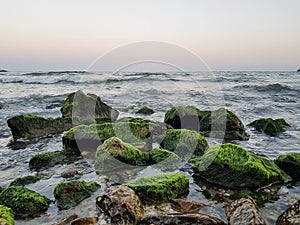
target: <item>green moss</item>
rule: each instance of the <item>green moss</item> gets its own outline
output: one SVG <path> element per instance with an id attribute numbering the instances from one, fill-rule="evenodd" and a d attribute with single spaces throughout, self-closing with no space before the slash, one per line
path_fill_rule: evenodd
<path id="1" fill-rule="evenodd" d="M 296 181 L 300 180 L 300 153 L 292 153 L 290 154 L 282 155 L 278 157 L 275 161 L 276 165 L 293 178 L 294 181 Z"/>
<path id="2" fill-rule="evenodd" d="M 189 161 L 190 164 L 191 162 L 194 166 L 194 168 L 199 168 L 200 164 L 202 160 L 202 157 L 201 156 L 193 155 L 192 156 Z"/>
<path id="3" fill-rule="evenodd" d="M 141 108 L 135 113 L 147 115 L 150 115 L 154 113 L 154 110 L 145 106 Z"/>
<path id="4" fill-rule="evenodd" d="M 283 182 L 289 179 L 289 176 L 283 172 L 280 168 L 278 168 L 274 162 L 263 156 L 257 155 L 238 146 L 233 144 L 224 144 L 220 145 L 216 145 L 208 149 L 203 156 L 198 168 L 195 169 L 200 171 L 199 175 L 211 182 L 232 188 L 243 188 L 256 189 L 278 182 Z"/>
<path id="5" fill-rule="evenodd" d="M 163 149 L 154 148 L 149 151 L 151 166 L 152 164 L 154 168 L 158 168 L 162 170 L 163 171 L 174 171 L 174 170 L 179 168 L 182 161 L 180 157 L 176 154 L 167 150 Z"/>
<path id="6" fill-rule="evenodd" d="M 76 181 L 72 181 L 70 182 L 62 182 L 57 185 L 54 189 L 54 196 L 57 202 L 57 205 L 60 210 L 64 209 L 68 209 L 75 206 L 83 200 L 91 196 L 91 194 L 97 190 L 100 186 L 99 184 L 95 182 Z"/>
<path id="7" fill-rule="evenodd" d="M 290 127 L 290 125 L 283 119 L 278 119 L 274 120 L 271 118 L 263 118 L 254 121 L 247 126 L 251 126 L 254 127 L 259 131 L 261 131 L 267 134 L 271 135 L 275 134 L 279 132 L 284 132 L 286 127 Z"/>
<path id="8" fill-rule="evenodd" d="M 40 154 L 35 155 L 30 159 L 29 164 L 30 169 L 35 169 L 40 170 L 38 169 L 47 168 L 61 163 L 66 159 L 65 152 L 66 151 L 55 151 L 53 152 L 48 152 Z"/>
<path id="9" fill-rule="evenodd" d="M 27 188 L 22 186 L 12 186 L 8 188 L 1 192 L 0 197 L 0 204 L 8 207 L 12 209 L 14 214 L 19 217 L 25 217 L 40 212 L 45 211 L 49 208 L 48 207 L 51 202 L 51 200 L 43 196 L 38 193 Z"/>
<path id="10" fill-rule="evenodd" d="M 5 206 L 1 205 L 0 206 L 0 224 L 4 223 L 5 224 L 10 225 L 14 225 L 14 217 L 13 213 L 11 209 Z"/>
<path id="11" fill-rule="evenodd" d="M 37 174 L 35 175 L 31 175 L 15 179 L 15 180 L 11 182 L 10 186 L 24 186 L 29 184 L 34 183 L 40 180 L 41 178 L 42 180 L 43 175 L 41 174 Z"/>
<path id="12" fill-rule="evenodd" d="M 134 190 L 140 197 L 144 202 L 156 202 L 158 203 L 178 196 L 187 192 L 189 187 L 189 179 L 185 175 L 176 173 L 174 174 L 170 174 L 162 174 L 138 179 L 132 182 L 124 184 Z"/>

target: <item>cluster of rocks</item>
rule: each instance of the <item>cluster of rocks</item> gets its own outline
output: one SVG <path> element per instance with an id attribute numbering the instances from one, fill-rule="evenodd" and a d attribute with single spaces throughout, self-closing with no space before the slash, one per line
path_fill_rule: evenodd
<path id="1" fill-rule="evenodd" d="M 154 166 L 164 172 L 158 175 L 140 178 L 121 185 L 108 188 L 105 193 L 97 197 L 96 204 L 101 212 L 111 224 L 227 224 L 263 224 L 259 214 L 259 210 L 254 200 L 250 196 L 234 201 L 230 201 L 225 208 L 228 218 L 228 222 L 199 212 L 203 204 L 183 199 L 189 189 L 189 179 L 182 173 L 169 173 L 168 171 L 178 170 L 187 164 L 193 168 L 194 176 L 200 177 L 210 183 L 235 190 L 243 189 L 255 191 L 274 184 L 282 184 L 288 181 L 298 181 L 300 176 L 300 154 L 287 154 L 272 160 L 265 156 L 256 154 L 237 145 L 228 143 L 209 147 L 206 137 L 221 138 L 227 140 L 248 140 L 249 136 L 241 120 L 232 112 L 223 108 L 212 111 L 204 111 L 191 106 L 174 107 L 167 111 L 163 123 L 159 123 L 139 118 L 125 118 L 118 120 L 118 111 L 103 103 L 99 97 L 79 91 L 69 95 L 61 109 L 62 117 L 54 119 L 28 115 L 15 116 L 7 121 L 15 141 L 19 138 L 36 138 L 66 131 L 62 137 L 63 150 L 39 154 L 32 157 L 29 161 L 29 169 L 39 171 L 59 164 L 70 163 L 84 157 L 93 159 L 94 167 L 98 174 L 105 175 L 112 171 L 125 171 L 140 167 Z M 43 175 L 37 174 L 19 178 L 12 182 L 10 186 L 0 190 L 0 223 L 13 224 L 13 217 L 27 217 L 47 210 L 52 201 L 61 210 L 73 207 L 99 189 L 101 185 L 96 182 L 87 182 L 83 180 L 64 181 L 55 186 L 53 191 L 55 202 L 24 186 L 42 179 Z M 248 125 L 271 135 L 284 131 L 289 125 L 282 119 L 260 119 Z M 147 214 L 146 206 L 160 203 L 169 201 L 174 211 L 162 214 Z M 79 218 L 72 216 L 56 224 L 94 224 L 98 223 L 98 218 Z M 298 202 L 279 217 L 278 224 L 289 224 L 280 221 L 290 221 L 291 216 L 300 211 Z M 155 113 L 145 107 L 136 113 L 150 114 Z M 73 172 L 61 176 L 67 177 L 78 174 Z M 158 144 L 160 148 L 152 148 L 153 144 Z"/>

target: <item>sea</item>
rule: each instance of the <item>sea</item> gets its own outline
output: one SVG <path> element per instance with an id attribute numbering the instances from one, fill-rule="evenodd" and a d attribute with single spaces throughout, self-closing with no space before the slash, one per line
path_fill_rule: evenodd
<path id="1" fill-rule="evenodd" d="M 117 73 L 77 71 L 56 71 L 52 72 L 14 72 L 0 73 L 0 186 L 7 187 L 15 178 L 34 174 L 28 167 L 29 159 L 35 154 L 62 149 L 62 134 L 55 135 L 32 140 L 19 140 L 14 142 L 7 122 L 9 118 L 22 114 L 32 114 L 47 117 L 57 117 L 61 116 L 60 108 L 67 95 L 75 91 L 80 90 L 100 96 L 103 101 L 120 112 L 119 118 L 126 117 L 140 117 L 163 123 L 165 112 L 173 106 L 186 105 L 191 105 L 203 110 L 212 110 L 224 107 L 238 115 L 245 126 L 256 119 L 263 118 L 283 118 L 292 126 L 285 131 L 275 136 L 269 136 L 250 127 L 245 127 L 251 138 L 247 141 L 234 141 L 234 143 L 256 153 L 268 155 L 272 159 L 287 153 L 300 153 L 300 73 L 295 72 L 257 71 L 220 71 L 198 72 L 121 72 Z M 59 174 L 70 167 L 82 169 L 84 175 L 80 179 L 99 181 L 104 178 L 99 177 L 90 165 L 84 161 L 79 161 L 71 165 L 59 165 L 44 171 L 47 178 L 26 186 L 54 200 L 53 191 L 54 186 L 63 180 Z M 82 217 L 94 216 L 98 214 L 92 199 L 102 191 L 102 188 L 95 195 L 79 204 L 75 209 L 59 211 L 54 203 L 50 205 L 49 210 L 43 214 L 25 219 L 16 219 L 15 225 L 28 224 L 51 224 L 75 212 Z M 275 224 L 277 217 L 295 201 L 300 199 L 300 183 L 293 183 L 281 187 L 278 191 L 278 198 L 263 205 L 261 212 L 261 216 L 266 224 Z M 204 202 L 212 206 L 209 212 L 226 221 L 223 204 L 206 198 L 202 193 L 203 187 L 190 176 L 191 183 L 188 198 Z M 135 112 L 144 105 L 152 109 L 156 112 L 151 115 L 140 115 Z M 209 140 L 211 146 L 221 140 Z M 151 174 L 151 167 L 141 173 Z"/>

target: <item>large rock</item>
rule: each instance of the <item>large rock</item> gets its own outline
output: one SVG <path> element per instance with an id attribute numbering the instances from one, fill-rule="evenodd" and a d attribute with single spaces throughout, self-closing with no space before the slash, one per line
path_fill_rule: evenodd
<path id="1" fill-rule="evenodd" d="M 154 110 L 145 106 L 141 108 L 135 113 L 139 114 L 150 115 L 154 113 Z"/>
<path id="2" fill-rule="evenodd" d="M 249 136 L 246 132 L 243 124 L 239 118 L 232 112 L 226 109 L 222 108 L 214 111 L 210 111 L 200 110 L 198 108 L 191 106 L 180 106 L 178 107 L 174 107 L 167 111 L 164 119 L 165 123 L 170 125 L 176 129 L 188 129 L 203 133 L 205 136 L 209 136 L 217 138 L 224 138 L 230 140 L 248 140 Z"/>
<path id="3" fill-rule="evenodd" d="M 277 220 L 276 225 L 295 225 L 300 224 L 300 200 L 299 200 L 290 207 L 283 213 L 279 216 Z"/>
<path id="4" fill-rule="evenodd" d="M 14 217 L 13 213 L 11 209 L 5 206 L 1 205 L 0 206 L 0 224 L 3 225 L 14 225 Z"/>
<path id="5" fill-rule="evenodd" d="M 300 179 L 300 153 L 292 153 L 290 154 L 282 155 L 278 157 L 275 161 L 276 165 L 289 175 L 291 176 L 294 181 L 299 181 Z"/>
<path id="6" fill-rule="evenodd" d="M 35 175 L 31 175 L 18 178 L 17 178 L 9 184 L 11 185 L 9 186 L 24 186 L 32 183 L 36 183 L 38 181 L 42 179 L 43 175 L 41 174 L 37 174 Z"/>
<path id="7" fill-rule="evenodd" d="M 124 225 L 129 224 L 135 224 L 139 218 L 143 216 L 145 212 L 144 208 L 139 198 L 132 189 L 125 186 L 115 186 L 108 189 L 105 194 L 101 195 L 96 199 L 96 203 L 99 207 L 100 211 L 110 218 L 112 224 L 117 224 L 115 225 L 122 224 Z"/>
<path id="8" fill-rule="evenodd" d="M 65 151 L 56 151 L 52 152 L 48 152 L 35 155 L 30 159 L 29 163 L 29 167 L 30 169 L 39 170 L 51 167 L 58 164 L 61 164 L 66 161 L 66 158 Z"/>
<path id="9" fill-rule="evenodd" d="M 33 138 L 45 136 L 55 134 L 61 133 L 71 128 L 71 119 L 69 118 L 45 118 L 37 116 L 31 115 L 21 115 L 10 118 L 7 122 L 12 134 L 14 139 L 16 140 L 20 138 Z"/>
<path id="10" fill-rule="evenodd" d="M 126 184 L 129 187 L 135 191 L 140 197 L 144 202 L 162 202 L 169 199 L 176 197 L 187 192 L 189 187 L 189 179 L 185 175 L 177 173 L 173 174 L 166 173 L 162 174 L 146 177 L 136 179 L 136 180 Z"/>
<path id="11" fill-rule="evenodd" d="M 27 188 L 22 186 L 12 186 L 0 192 L 0 204 L 8 207 L 12 209 L 14 214 L 18 217 L 26 217 L 34 214 L 40 212 L 47 211 L 48 207 L 51 202 L 51 200 L 43 196 L 38 193 Z"/>
<path id="12" fill-rule="evenodd" d="M 226 213 L 228 218 L 229 224 L 230 225 L 263 225 L 264 223 L 260 220 L 258 209 L 255 202 L 254 201 L 251 197 L 247 198 L 244 198 L 234 201 L 226 206 Z"/>
<path id="13" fill-rule="evenodd" d="M 290 125 L 283 119 L 275 119 L 275 120 L 271 118 L 263 118 L 254 121 L 247 125 L 254 127 L 256 130 L 261 131 L 269 135 L 273 135 L 279 132 L 284 132 L 286 127 L 290 127 Z"/>
<path id="14" fill-rule="evenodd" d="M 69 117 L 73 117 L 73 124 L 78 122 L 80 124 L 90 124 L 102 121 L 111 122 L 115 121 L 117 119 L 119 112 L 101 101 L 100 97 L 93 94 L 86 94 L 79 90 L 79 91 L 69 94 L 63 105 L 61 109 L 62 117 L 64 118 Z"/>
<path id="15" fill-rule="evenodd" d="M 222 144 L 220 145 L 216 145 L 208 149 L 205 153 L 199 160 L 195 162 L 196 167 L 195 169 L 198 174 L 209 181 L 226 187 L 239 189 L 242 188 L 257 189 L 275 183 L 287 181 L 291 178 L 285 173 L 271 160 L 264 156 L 258 155 L 246 150 L 239 146 L 232 144 Z"/>
<path id="16" fill-rule="evenodd" d="M 91 196 L 91 194 L 97 190 L 100 186 L 99 184 L 95 182 L 76 181 L 73 181 L 69 182 L 62 182 L 55 186 L 54 191 L 54 196 L 57 202 L 57 205 L 60 210 L 63 209 L 68 209 L 74 206 L 75 206 L 83 200 Z"/>

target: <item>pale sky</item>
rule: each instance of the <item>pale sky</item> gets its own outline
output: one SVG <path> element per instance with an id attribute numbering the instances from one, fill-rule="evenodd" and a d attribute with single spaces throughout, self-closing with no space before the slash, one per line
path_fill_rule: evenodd
<path id="1" fill-rule="evenodd" d="M 0 0 L 0 68 L 17 71 L 60 70 L 85 70 L 96 58 L 117 47 L 135 42 L 146 41 L 161 41 L 177 45 L 192 51 L 204 60 L 212 70 L 295 70 L 300 67 L 300 0 L 173 0 L 55 0 Z"/>

